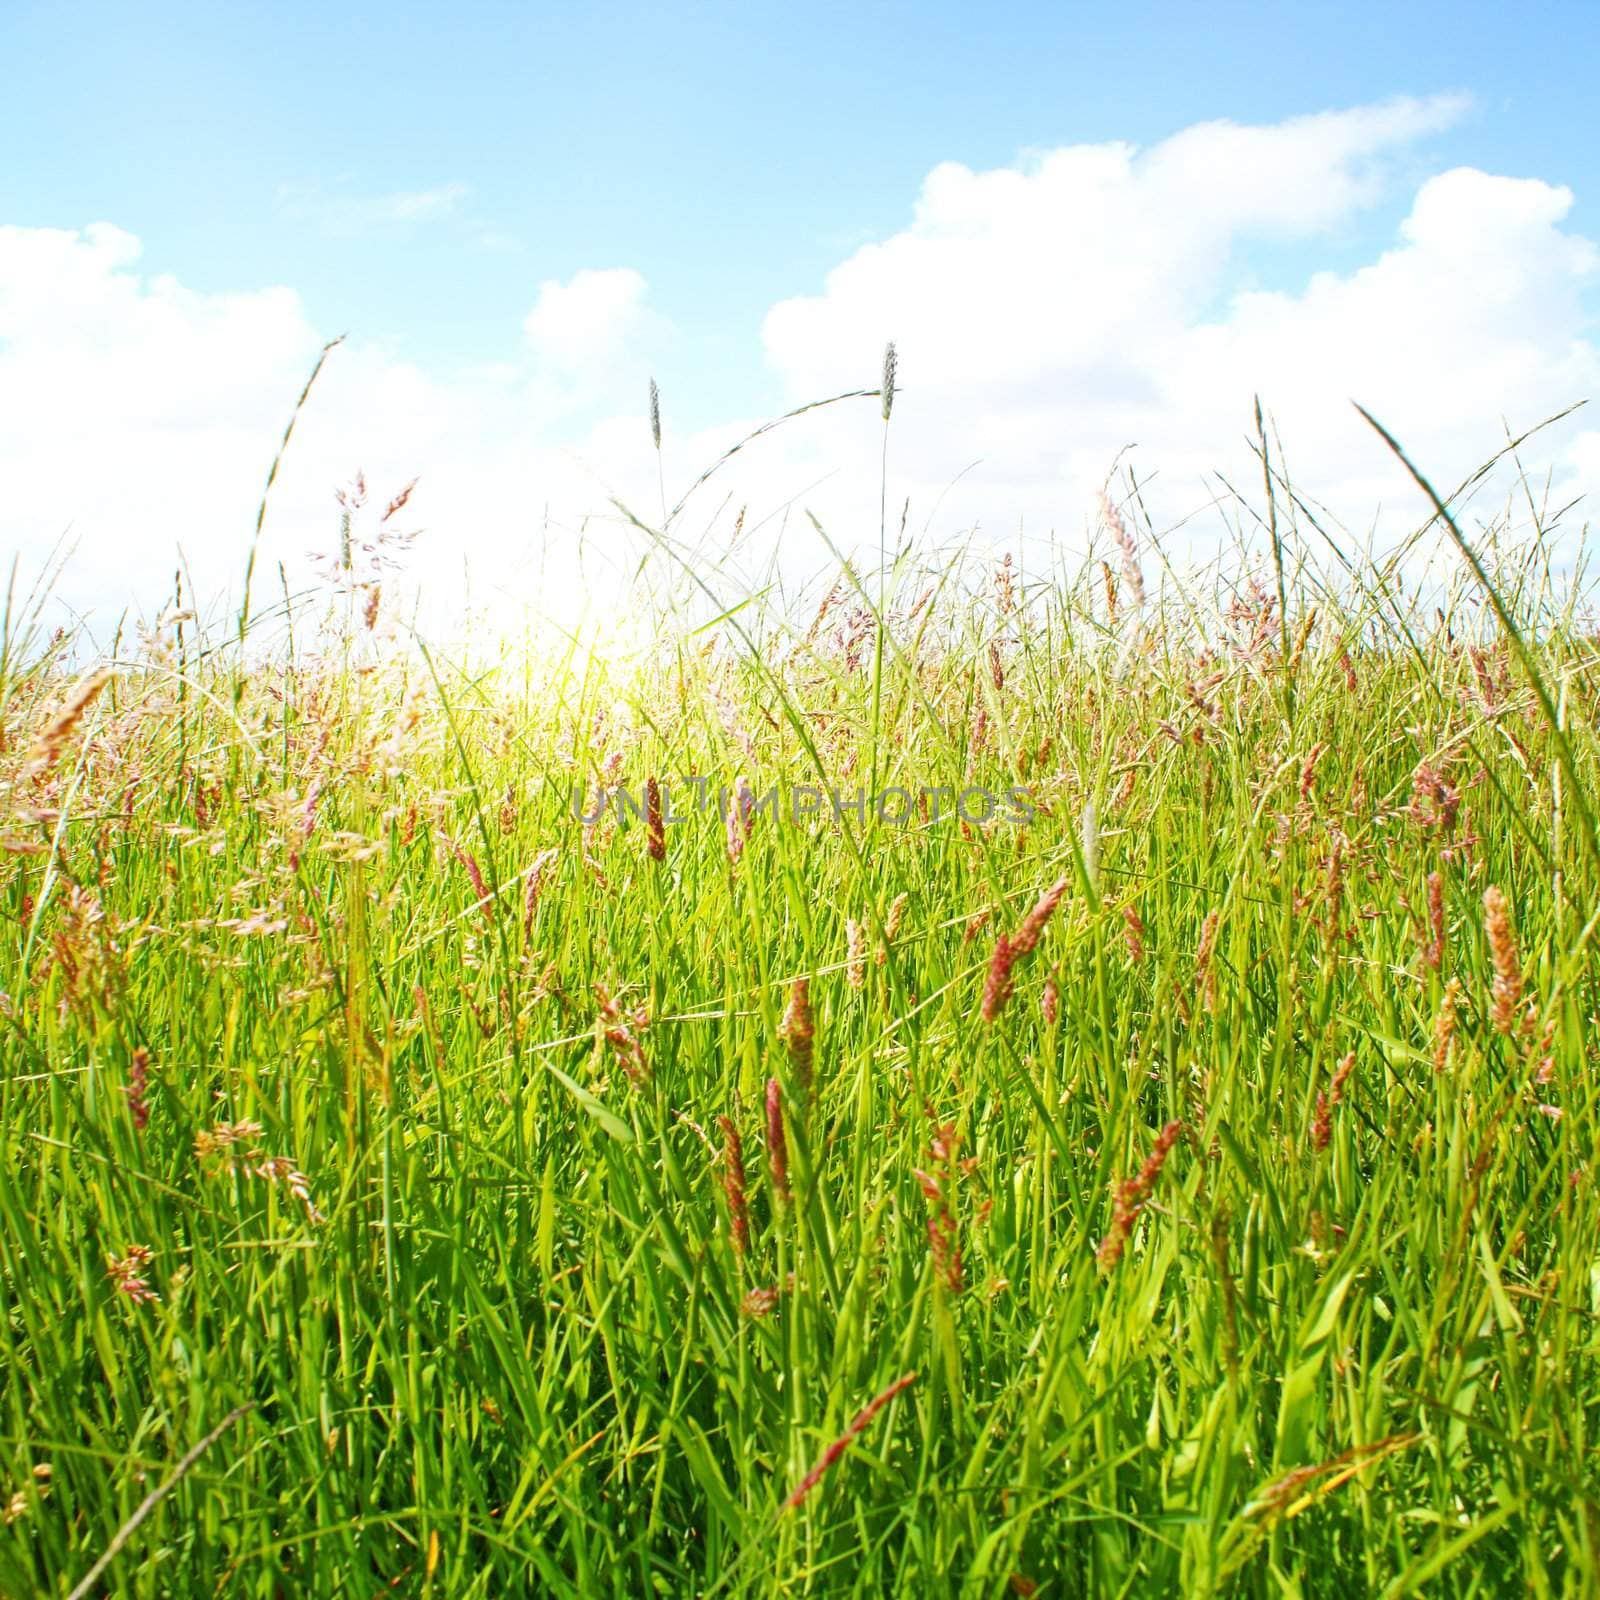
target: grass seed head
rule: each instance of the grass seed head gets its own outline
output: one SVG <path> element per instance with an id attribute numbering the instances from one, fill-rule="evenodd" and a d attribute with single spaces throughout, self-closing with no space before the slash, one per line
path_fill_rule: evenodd
<path id="1" fill-rule="evenodd" d="M 735 1253 L 742 1257 L 749 1252 L 749 1228 L 746 1174 L 743 1159 L 742 1140 L 736 1125 L 727 1115 L 718 1118 L 723 1138 L 723 1189 L 729 1212 L 730 1240 Z"/>
<path id="2" fill-rule="evenodd" d="M 1002 932 L 998 935 L 987 974 L 980 1007 L 980 1014 L 984 1022 L 991 1025 L 997 1020 L 1014 992 L 1013 966 L 1018 956 L 1006 934 Z"/>
<path id="3" fill-rule="evenodd" d="M 864 989 L 866 974 L 866 939 L 862 925 L 854 919 L 847 919 L 846 926 L 847 953 L 846 966 L 847 981 L 852 989 L 859 990 Z"/>
<path id="4" fill-rule="evenodd" d="M 1218 994 L 1218 981 L 1214 966 L 1213 956 L 1220 916 L 1219 910 L 1213 908 L 1205 917 L 1195 959 L 1195 984 L 1206 1010 L 1213 1013 L 1216 1009 Z"/>
<path id="5" fill-rule="evenodd" d="M 994 578 L 998 610 L 1002 617 L 1010 617 L 1016 611 L 1016 603 L 1013 579 L 1013 559 L 1011 554 L 1007 551 L 995 571 Z"/>
<path id="6" fill-rule="evenodd" d="M 802 976 L 793 980 L 787 1005 L 780 1026 L 780 1035 L 787 1045 L 798 1079 L 808 1093 L 812 1084 L 815 1031 L 809 995 L 809 980 Z"/>
<path id="7" fill-rule="evenodd" d="M 1495 975 L 1492 987 L 1491 1023 L 1502 1035 L 1512 1032 L 1517 1025 L 1523 990 L 1521 970 L 1506 897 L 1497 885 L 1491 885 L 1484 893 L 1485 926 Z"/>
<path id="8" fill-rule="evenodd" d="M 1103 488 L 1099 495 L 1100 508 L 1104 522 L 1119 552 L 1122 580 L 1136 609 L 1144 607 L 1146 596 L 1142 569 L 1139 563 L 1137 545 L 1121 513 Z M 1109 565 L 1106 569 L 1108 595 L 1115 613 L 1115 585 L 1111 582 Z"/>
<path id="9" fill-rule="evenodd" d="M 782 1504 L 780 1510 L 787 1511 L 800 1504 L 888 1403 L 915 1381 L 917 1373 L 911 1372 L 893 1382 L 871 1400 L 854 1418 L 842 1436 L 831 1444 L 817 1463 L 802 1479 Z"/>
<path id="10" fill-rule="evenodd" d="M 1020 924 L 1011 946 L 1014 956 L 1024 956 L 1032 953 L 1070 885 L 1070 876 L 1064 874 L 1044 891 Z"/>
<path id="11" fill-rule="evenodd" d="M 776 1200 L 787 1206 L 791 1197 L 786 1134 L 784 1126 L 781 1089 L 777 1078 L 769 1078 L 766 1087 L 765 1102 L 768 1138 L 768 1154 L 770 1176 Z"/>
<path id="12" fill-rule="evenodd" d="M 135 1304 L 158 1302 L 161 1297 L 150 1284 L 145 1274 L 152 1259 L 152 1252 L 147 1246 L 130 1244 L 121 1258 L 107 1253 L 107 1272 L 116 1292 L 125 1295 Z"/>
<path id="13" fill-rule="evenodd" d="M 1130 959 L 1135 964 L 1140 963 L 1144 958 L 1146 928 L 1135 906 L 1129 904 L 1123 908 L 1123 917 L 1125 925 L 1125 940 Z"/>
<path id="14" fill-rule="evenodd" d="M 38 733 L 24 764 L 22 776 L 24 781 L 41 776 L 54 767 L 87 711 L 107 685 L 112 675 L 109 668 L 102 667 L 84 675 L 70 689 L 61 706 Z"/>
<path id="15" fill-rule="evenodd" d="M 131 1121 L 136 1131 L 143 1132 L 148 1123 L 149 1115 L 147 1096 L 149 1052 L 141 1047 L 133 1052 L 130 1062 L 126 1094 Z"/>
<path id="16" fill-rule="evenodd" d="M 1453 977 L 1446 984 L 1442 995 L 1434 1030 L 1434 1047 L 1433 1064 L 1436 1073 L 1443 1073 L 1447 1068 L 1457 1027 L 1457 1017 L 1461 991 L 1459 980 Z"/>
<path id="17" fill-rule="evenodd" d="M 1439 971 L 1443 960 L 1446 934 L 1442 874 L 1437 869 L 1429 874 L 1427 885 L 1429 939 L 1424 951 L 1424 959 L 1430 970 Z"/>
<path id="18" fill-rule="evenodd" d="M 665 860 L 665 821 L 660 784 L 654 775 L 647 779 L 645 788 L 647 849 L 651 859 L 660 862 Z"/>
<path id="19" fill-rule="evenodd" d="M 1342 1102 L 1345 1084 L 1355 1066 L 1355 1052 L 1349 1052 L 1340 1063 L 1334 1074 L 1327 1091 L 1318 1093 L 1313 1128 L 1313 1147 L 1319 1152 L 1327 1148 L 1331 1138 L 1333 1110 Z"/>
<path id="20" fill-rule="evenodd" d="M 897 937 L 909 902 L 909 893 L 901 892 L 890 905 L 884 919 L 884 941 L 879 947 L 876 954 L 877 965 L 883 965 L 887 962 L 888 948 Z"/>
<path id="21" fill-rule="evenodd" d="M 1097 1248 L 1097 1259 L 1102 1269 L 1109 1270 L 1121 1260 L 1126 1242 L 1134 1224 L 1183 1130 L 1182 1121 L 1172 1120 L 1165 1125 L 1140 1170 L 1135 1176 L 1118 1184 L 1115 1189 L 1112 1226 Z"/>

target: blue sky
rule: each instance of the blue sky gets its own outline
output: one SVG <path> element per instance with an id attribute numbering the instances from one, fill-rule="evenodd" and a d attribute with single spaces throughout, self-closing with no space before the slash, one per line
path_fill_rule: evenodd
<path id="1" fill-rule="evenodd" d="M 322 339 L 345 332 L 279 482 L 266 555 L 291 567 L 326 534 L 333 485 L 362 468 L 379 492 L 420 472 L 418 563 L 487 562 L 510 591 L 568 558 L 574 593 L 597 592 L 567 533 L 616 494 L 647 507 L 660 497 L 641 413 L 651 374 L 665 397 L 669 500 L 742 431 L 791 402 L 873 383 L 885 338 L 902 345 L 890 489 L 937 538 L 1092 536 L 1098 488 L 1114 460 L 1158 480 L 1146 503 L 1178 555 L 1202 557 L 1229 534 L 1217 486 L 1254 472 L 1241 440 L 1260 393 L 1310 486 L 1353 529 L 1415 511 L 1348 403 L 1369 402 L 1444 479 L 1464 476 L 1516 428 L 1600 392 L 1600 126 L 1592 104 L 1600 5 L 1011 6 L 535 6 L 55 4 L 0 3 L 0 149 L 0 547 L 36 565 L 64 534 L 78 553 L 65 587 L 84 605 L 137 593 L 182 550 L 202 584 L 231 582 L 285 411 Z M 748 501 L 789 542 L 813 509 L 849 544 L 876 531 L 878 444 L 869 411 L 814 415 L 743 456 L 701 508 L 708 523 Z M 1584 414 L 1544 438 L 1530 461 L 1570 497 L 1600 489 L 1600 425 Z M 604 558 L 628 570 L 625 532 L 613 527 Z"/>
<path id="2" fill-rule="evenodd" d="M 1592 66 L 1600 57 L 1600 6 L 1230 4 L 1218 6 L 720 5 L 310 4 L 9 4 L 0 13 L 0 54 L 12 63 L 0 109 L 0 221 L 71 228 L 107 219 L 141 237 L 145 267 L 209 292 L 292 284 L 318 327 L 384 339 L 400 354 L 461 365 L 501 358 L 538 283 L 589 266 L 634 266 L 682 335 L 673 398 L 710 421 L 719 391 L 762 403 L 760 321 L 774 299 L 811 290 L 849 250 L 906 222 L 920 180 L 939 160 L 998 167 L 1027 149 L 1117 139 L 1147 144 L 1200 120 L 1262 122 L 1404 94 L 1467 91 L 1475 103 L 1459 123 L 1407 157 L 1418 168 L 1465 163 L 1572 186 L 1582 229 L 1600 193 Z M 1315 264 L 1339 266 L 1392 227 L 1406 196 L 1318 242 Z M 1248 262 L 1267 282 L 1292 281 L 1312 259 L 1299 245 Z M 430 196 L 418 218 L 384 217 L 401 196 Z"/>

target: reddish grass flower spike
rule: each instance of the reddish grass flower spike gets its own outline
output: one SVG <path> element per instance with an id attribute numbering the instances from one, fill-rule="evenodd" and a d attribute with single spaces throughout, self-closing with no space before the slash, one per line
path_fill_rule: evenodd
<path id="1" fill-rule="evenodd" d="M 1059 988 L 1056 977 L 1052 976 L 1046 980 L 1041 997 L 1041 1015 L 1047 1025 L 1054 1026 L 1059 1017 Z"/>
<path id="2" fill-rule="evenodd" d="M 893 1382 L 870 1401 L 851 1422 L 843 1435 L 829 1446 L 821 1458 L 784 1501 L 780 1509 L 789 1510 L 798 1505 L 816 1486 L 856 1439 L 861 1435 L 885 1406 L 914 1382 L 918 1374 L 911 1372 Z"/>
<path id="3" fill-rule="evenodd" d="M 1437 971 L 1442 964 L 1445 942 L 1445 928 L 1442 874 L 1436 870 L 1429 874 L 1427 882 L 1430 939 L 1424 953 L 1426 963 L 1430 969 Z"/>
<path id="4" fill-rule="evenodd" d="M 629 1078 L 637 1086 L 643 1085 L 648 1079 L 648 1070 L 642 1048 L 633 1028 L 645 1026 L 648 1019 L 642 1008 L 629 1017 L 604 985 L 596 983 L 595 990 L 599 1011 L 599 1024 L 603 1038 Z"/>
<path id="5" fill-rule="evenodd" d="M 746 1181 L 741 1138 L 736 1126 L 730 1118 L 724 1115 L 718 1118 L 724 1141 L 723 1185 L 730 1216 L 730 1237 L 735 1253 L 742 1256 L 748 1252 L 749 1230 Z"/>
<path id="6" fill-rule="evenodd" d="M 751 830 L 755 798 L 746 781 L 741 778 L 737 794 L 727 809 L 725 820 L 725 842 L 730 865 L 736 866 L 741 858 Z"/>
<path id="7" fill-rule="evenodd" d="M 152 1251 L 146 1246 L 131 1243 L 122 1258 L 107 1254 L 107 1273 L 117 1292 L 127 1295 L 134 1304 L 158 1302 L 161 1296 L 152 1288 L 144 1274 L 152 1258 Z"/>
<path id="8" fill-rule="evenodd" d="M 447 841 L 456 859 L 466 872 L 486 921 L 492 921 L 491 901 L 487 885 L 475 856 L 452 841 Z"/>
<path id="9" fill-rule="evenodd" d="M 1299 793 L 1303 799 L 1310 799 L 1318 763 L 1329 747 L 1326 742 L 1318 742 L 1306 758 L 1302 766 L 1299 779 Z"/>
<path id="10" fill-rule="evenodd" d="M 1316 1104 L 1316 1113 L 1313 1125 L 1313 1145 L 1318 1152 L 1325 1150 L 1331 1139 L 1333 1110 L 1341 1103 L 1345 1084 L 1355 1064 L 1355 1052 L 1349 1052 L 1335 1071 L 1327 1093 L 1318 1093 Z"/>
<path id="11" fill-rule="evenodd" d="M 983 1021 L 991 1025 L 995 1022 L 1014 992 L 1012 969 L 1017 953 L 1006 935 L 1002 932 L 997 939 L 983 993 L 980 1012 Z"/>
<path id="12" fill-rule="evenodd" d="M 1013 561 L 1011 553 L 1007 551 L 995 571 L 994 578 L 998 608 L 1002 616 L 1009 616 L 1016 610 L 1016 605 L 1012 571 Z"/>
<path id="13" fill-rule="evenodd" d="M 1097 1258 L 1102 1268 L 1108 1270 L 1119 1262 L 1135 1221 L 1183 1130 L 1183 1123 L 1174 1119 L 1164 1127 L 1139 1173 L 1116 1187 L 1112 1227 L 1097 1249 Z"/>
<path id="14" fill-rule="evenodd" d="M 558 847 L 549 847 L 535 857 L 528 874 L 525 894 L 524 913 L 524 934 L 529 936 L 539 900 L 545 887 L 549 870 L 559 856 Z"/>
<path id="15" fill-rule="evenodd" d="M 1460 792 L 1447 784 L 1440 773 L 1427 763 L 1423 763 L 1414 771 L 1410 811 L 1415 821 L 1423 828 L 1449 835 L 1454 829 L 1460 804 Z"/>
<path id="16" fill-rule="evenodd" d="M 787 1204 L 791 1197 L 786 1136 L 784 1128 L 780 1085 L 776 1078 L 769 1078 L 766 1088 L 766 1103 L 769 1167 L 775 1194 L 782 1203 Z"/>
<path id="17" fill-rule="evenodd" d="M 1045 891 L 1024 919 L 1012 941 L 1011 948 L 1016 955 L 1027 955 L 1035 949 L 1047 925 L 1069 887 L 1069 877 L 1064 875 Z"/>
<path id="18" fill-rule="evenodd" d="M 878 947 L 876 958 L 877 964 L 882 965 L 886 963 L 889 945 L 897 938 L 909 900 L 909 893 L 902 892 L 891 904 L 885 916 L 884 925 L 885 942 Z"/>
<path id="19" fill-rule="evenodd" d="M 1492 990 L 1491 1023 L 1500 1033 L 1510 1033 L 1515 1028 L 1523 988 L 1521 972 L 1506 897 L 1498 886 L 1491 885 L 1484 893 L 1486 928 L 1495 974 Z"/>
<path id="20" fill-rule="evenodd" d="M 926 1225 L 935 1276 L 952 1295 L 959 1295 L 964 1287 L 962 1255 L 958 1228 L 949 1202 L 938 1180 L 916 1168 L 914 1175 L 929 1205 L 929 1213 Z"/>
<path id="21" fill-rule="evenodd" d="M 1146 598 L 1142 569 L 1139 563 L 1137 545 L 1120 512 L 1103 488 L 1099 495 L 1102 518 L 1120 554 L 1122 576 L 1130 592 L 1135 607 L 1143 607 Z M 1115 613 L 1115 587 L 1112 582 L 1109 565 L 1103 562 L 1112 612 Z"/>
<path id="22" fill-rule="evenodd" d="M 759 1319 L 768 1316 L 777 1306 L 781 1296 L 779 1288 L 774 1286 L 752 1288 L 742 1298 L 740 1304 L 741 1312 L 748 1317 Z"/>
<path id="23" fill-rule="evenodd" d="M 799 977 L 794 980 L 779 1031 L 788 1048 L 798 1080 L 807 1092 L 811 1090 L 813 1075 L 815 1030 L 809 998 L 808 978 Z"/>
<path id="24" fill-rule="evenodd" d="M 130 1064 L 126 1092 L 130 1115 L 135 1130 L 141 1132 L 147 1127 L 149 1115 L 147 1097 L 149 1053 L 143 1048 L 138 1048 L 133 1053 Z"/>
<path id="25" fill-rule="evenodd" d="M 647 847 L 650 858 L 659 862 L 665 860 L 665 822 L 660 787 L 656 778 L 652 776 L 646 780 L 646 813 Z"/>

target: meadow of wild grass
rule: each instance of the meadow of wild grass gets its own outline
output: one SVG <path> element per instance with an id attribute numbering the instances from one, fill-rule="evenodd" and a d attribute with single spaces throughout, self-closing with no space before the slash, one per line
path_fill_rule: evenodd
<path id="1" fill-rule="evenodd" d="M 1593 1593 L 1600 1584 L 1600 1207 L 1595 1188 L 1597 636 L 1538 548 L 1423 598 L 1391 567 L 1351 562 L 1327 583 L 1297 561 L 1310 511 L 1275 483 L 1261 558 L 1186 587 L 1113 506 L 1106 563 L 1025 573 L 1013 562 L 860 579 L 850 568 L 802 615 L 734 604 L 628 658 L 506 649 L 486 662 L 378 640 L 375 588 L 265 644 L 176 611 L 102 662 L 9 618 L 0 667 L 0 1038 L 0 1593 L 153 1595 Z M 961 815 L 951 795 L 1025 788 L 1031 817 Z M 846 801 L 898 788 L 887 819 Z"/>

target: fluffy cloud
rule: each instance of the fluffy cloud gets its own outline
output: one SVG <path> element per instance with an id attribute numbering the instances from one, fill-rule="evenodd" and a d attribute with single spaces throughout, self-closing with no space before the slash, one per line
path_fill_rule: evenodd
<path id="1" fill-rule="evenodd" d="M 166 277 L 140 274 L 138 240 L 118 228 L 96 223 L 82 232 L 0 227 L 0 554 L 18 554 L 30 580 L 58 548 L 68 554 L 54 591 L 70 608 L 90 612 L 103 636 L 126 606 L 158 610 L 182 561 L 187 592 L 213 604 L 228 590 L 236 602 L 259 499 L 289 411 L 323 343 L 298 296 L 284 287 L 236 294 L 199 294 Z M 565 536 L 566 514 L 606 507 L 617 427 L 582 422 L 583 413 L 621 406 L 620 351 L 600 321 L 587 326 L 591 361 L 572 371 L 550 358 L 562 326 L 530 319 L 530 357 L 499 370 L 441 380 L 360 340 L 335 351 L 320 376 L 273 489 L 255 579 L 257 608 L 280 593 L 279 562 L 297 588 L 337 538 L 336 489 L 362 470 L 378 501 L 418 473 L 426 483 L 409 509 L 426 527 L 411 567 L 444 615 L 468 593 L 481 602 L 527 591 L 538 572 L 568 595 L 590 575 L 596 584 L 626 563 Z M 553 298 L 592 311 L 592 274 L 582 274 Z M 622 463 L 618 483 L 643 484 L 643 463 Z M 556 424 L 576 416 L 583 432 L 563 441 Z M 552 559 L 539 547 L 550 524 L 558 530 Z M 654 326 L 642 311 L 631 326 Z M 549 312 L 552 285 L 539 302 Z"/>
<path id="2" fill-rule="evenodd" d="M 1121 145 L 1053 150 L 1024 168 L 978 173 L 946 164 L 928 176 L 910 228 L 861 250 L 830 273 L 822 294 L 776 305 L 764 328 L 769 357 L 795 396 L 839 387 L 862 371 L 862 352 L 890 332 L 900 341 L 907 402 L 896 413 L 895 459 L 925 503 L 967 461 L 981 460 L 956 495 L 965 515 L 1077 530 L 1110 461 L 1130 443 L 1143 473 L 1160 473 L 1154 501 L 1174 524 L 1208 503 L 1218 474 L 1253 484 L 1260 475 L 1242 441 L 1258 393 L 1275 417 L 1300 484 L 1360 527 L 1383 501 L 1409 515 L 1418 503 L 1348 401 L 1362 399 L 1443 482 L 1455 483 L 1505 441 L 1500 418 L 1522 428 L 1600 389 L 1600 358 L 1584 334 L 1597 260 L 1594 245 L 1561 229 L 1573 198 L 1564 188 L 1459 169 L 1423 182 L 1393 247 L 1350 274 L 1320 273 L 1294 292 L 1238 289 L 1239 261 L 1259 241 L 1299 240 L 1306 251 L 1382 193 L 1380 156 L 1453 115 L 1455 103 L 1435 100 L 1301 119 L 1270 128 L 1196 126 L 1143 153 Z M 1594 488 L 1592 438 L 1571 427 L 1547 442 L 1553 464 L 1574 487 Z"/>
<path id="3" fill-rule="evenodd" d="M 1305 260 L 1394 193 L 1396 155 L 1458 113 L 1458 102 L 1433 100 L 1355 109 L 1262 127 L 1202 124 L 1142 151 L 1123 144 L 1068 146 L 989 173 L 946 163 L 928 173 L 908 225 L 842 260 L 817 293 L 776 303 L 762 330 L 768 363 L 791 402 L 872 384 L 884 339 L 900 343 L 903 388 L 891 429 L 891 497 L 912 496 L 913 524 L 935 542 L 977 522 L 1012 537 L 1019 526 L 1081 539 L 1097 487 L 1122 449 L 1154 483 L 1146 501 L 1181 554 L 1204 554 L 1223 526 L 1210 508 L 1221 478 L 1251 484 L 1258 475 L 1243 439 L 1257 392 L 1275 415 L 1299 486 L 1361 528 L 1380 504 L 1415 513 L 1401 474 L 1348 404 L 1361 398 L 1444 483 L 1455 483 L 1516 429 L 1600 390 L 1600 354 L 1589 335 L 1600 254 L 1566 226 L 1572 194 L 1543 182 L 1457 168 L 1416 185 L 1392 244 L 1361 265 L 1270 290 L 1252 285 L 1253 253 L 1287 246 Z M 271 450 L 321 338 L 290 289 L 206 295 L 140 272 L 136 239 L 99 223 L 80 232 L 0 227 L 0 543 L 34 564 L 68 526 L 79 547 L 61 593 L 104 608 L 132 592 L 155 605 L 181 543 L 205 593 L 238 576 Z M 674 335 L 637 271 L 613 267 L 538 286 L 517 356 L 492 372 L 432 374 L 357 341 L 329 362 L 276 491 L 262 570 L 303 573 L 303 552 L 333 535 L 332 487 L 362 465 L 377 494 L 420 471 L 418 562 L 432 595 L 457 594 L 466 567 L 476 596 L 602 597 L 637 554 L 614 524 L 582 522 L 617 490 L 643 508 L 659 504 L 638 392 L 651 369 L 669 386 Z M 879 432 L 873 405 L 818 412 L 765 437 L 698 497 L 681 527 L 701 529 L 726 495 L 751 505 L 751 556 L 770 557 L 786 505 L 800 498 L 845 546 L 876 547 Z M 1566 495 L 1600 485 L 1600 434 L 1579 415 L 1530 452 Z M 686 470 L 709 460 L 751 424 L 735 417 L 671 452 Z M 824 551 L 792 515 L 780 562 L 788 574 L 820 564 Z"/>
<path id="4" fill-rule="evenodd" d="M 541 284 L 535 305 L 523 323 L 532 350 L 564 372 L 578 371 L 593 361 L 612 357 L 626 345 L 645 317 L 644 303 L 647 286 L 642 275 L 631 269 L 583 269 L 567 283 L 549 279 Z"/>

